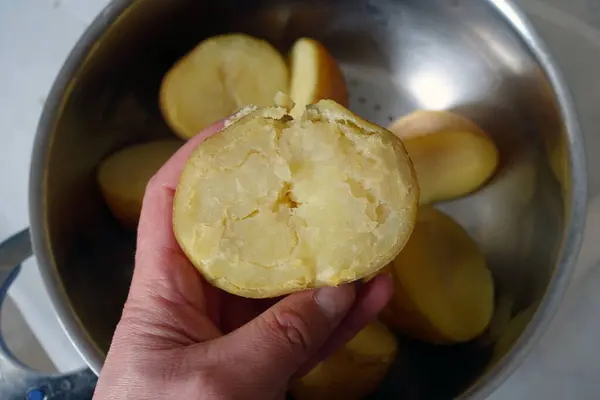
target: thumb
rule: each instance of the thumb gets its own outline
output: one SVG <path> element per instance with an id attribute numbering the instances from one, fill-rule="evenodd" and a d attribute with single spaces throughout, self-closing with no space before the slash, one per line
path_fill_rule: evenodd
<path id="1" fill-rule="evenodd" d="M 355 285 L 349 284 L 334 288 L 329 287 L 297 293 L 287 296 L 255 319 L 228 335 L 217 340 L 222 359 L 237 368 L 241 365 L 250 366 L 251 371 L 242 372 L 253 385 L 267 385 L 272 388 L 281 384 L 284 391 L 289 380 L 307 360 L 316 354 L 351 308 L 355 299 Z"/>

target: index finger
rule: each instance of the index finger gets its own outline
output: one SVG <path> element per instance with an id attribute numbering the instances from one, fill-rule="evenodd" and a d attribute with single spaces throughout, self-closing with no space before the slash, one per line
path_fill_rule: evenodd
<path id="1" fill-rule="evenodd" d="M 172 225 L 173 203 L 174 194 L 181 174 L 187 160 L 196 147 L 210 136 L 220 131 L 224 125 L 224 121 L 220 121 L 205 129 L 186 143 L 164 164 L 147 185 L 138 226 L 138 237 L 136 255 L 136 265 L 150 263 L 157 259 L 163 260 L 173 254 L 182 253 L 174 236 Z"/>
<path id="2" fill-rule="evenodd" d="M 199 133 L 184 144 L 161 168 L 156 174 L 146 190 L 148 191 L 157 189 L 153 186 L 166 187 L 175 190 L 180 176 L 187 160 L 197 146 L 209 137 L 222 130 L 224 126 L 224 120 L 222 120 L 213 124 Z"/>

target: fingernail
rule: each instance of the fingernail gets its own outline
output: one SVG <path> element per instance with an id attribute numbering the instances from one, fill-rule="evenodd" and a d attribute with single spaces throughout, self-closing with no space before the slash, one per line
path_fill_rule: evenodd
<path id="1" fill-rule="evenodd" d="M 347 313 L 354 301 L 355 295 L 355 288 L 350 284 L 337 287 L 327 287 L 318 289 L 315 295 L 315 301 L 326 316 L 332 320 L 336 320 Z"/>

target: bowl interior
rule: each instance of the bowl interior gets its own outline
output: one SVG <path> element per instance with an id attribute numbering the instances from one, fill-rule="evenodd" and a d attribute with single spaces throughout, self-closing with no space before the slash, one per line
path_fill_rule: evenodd
<path id="1" fill-rule="evenodd" d="M 158 110 L 158 90 L 163 75 L 173 63 L 206 36 L 239 30 L 265 38 L 285 52 L 299 35 L 320 39 L 340 62 L 350 87 L 352 109 L 381 125 L 417 108 L 453 110 L 474 120 L 493 136 L 501 152 L 501 168 L 488 187 L 470 197 L 439 205 L 461 223 L 484 250 L 496 281 L 496 311 L 491 327 L 479 340 L 456 346 L 432 346 L 403 338 L 399 358 L 375 398 L 451 398 L 461 394 L 503 357 L 531 319 L 554 273 L 564 232 L 569 176 L 565 130 L 553 91 L 539 63 L 511 27 L 489 3 L 478 0 L 264 1 L 221 0 L 217 2 L 177 0 L 165 1 L 141 0 L 134 2 L 115 2 L 101 18 L 108 19 L 109 28 L 89 43 L 81 42 L 86 57 L 75 59 L 76 74 L 71 78 L 52 128 L 43 185 L 45 222 L 53 261 L 77 317 L 102 356 L 109 345 L 127 293 L 133 265 L 134 237 L 120 228 L 110 216 L 96 187 L 95 168 L 100 160 L 123 146 L 152 138 L 173 136 Z"/>

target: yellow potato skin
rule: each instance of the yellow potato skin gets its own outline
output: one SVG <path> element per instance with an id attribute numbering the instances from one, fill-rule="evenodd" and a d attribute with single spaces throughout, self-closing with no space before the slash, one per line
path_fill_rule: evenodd
<path id="1" fill-rule="evenodd" d="M 164 118 L 176 134 L 184 139 L 189 139 L 212 123 L 222 119 L 251 104 L 262 106 L 273 105 L 273 98 L 278 91 L 287 92 L 289 83 L 288 70 L 283 56 L 266 41 L 245 34 L 238 33 L 221 35 L 209 38 L 200 43 L 172 67 L 164 77 L 160 90 L 160 105 Z"/>
<path id="2" fill-rule="evenodd" d="M 473 192 L 489 180 L 497 168 L 499 161 L 498 149 L 488 135 L 472 122 L 461 116 L 446 111 L 428 111 L 420 110 L 406 116 L 391 125 L 389 129 L 401 138 L 413 162 L 421 189 L 420 204 L 426 204 L 458 198 Z"/>
<path id="3" fill-rule="evenodd" d="M 396 134 L 400 135 L 404 139 L 408 139 L 431 134 L 437 132 L 452 130 L 465 131 L 482 136 L 488 136 L 482 129 L 469 119 L 460 115 L 449 111 L 427 110 L 417 110 L 398 119 L 389 126 L 389 129 Z"/>
<path id="4" fill-rule="evenodd" d="M 201 144 L 188 159 L 175 194 L 173 223 L 175 235 L 181 247 L 209 283 L 233 294 L 254 298 L 274 297 L 310 288 L 339 285 L 371 275 L 386 265 L 397 255 L 408 239 L 416 217 L 419 190 L 413 168 L 400 140 L 387 130 L 364 121 L 333 101 L 325 100 L 308 107 L 303 117 L 295 120 L 288 114 L 291 106 L 250 109 L 226 124 L 224 129 Z"/>
<path id="5" fill-rule="evenodd" d="M 546 136 L 544 141 L 547 155 L 551 169 L 560 184 L 564 192 L 568 189 L 570 181 L 569 174 L 569 166 L 568 145 L 566 142 L 567 135 L 563 133 L 560 135 L 553 131 L 554 135 L 549 134 Z"/>
<path id="6" fill-rule="evenodd" d="M 483 333 L 489 324 L 493 313 L 494 303 L 494 286 L 492 276 L 486 264 L 484 256 L 463 228 L 450 217 L 431 207 L 420 207 L 416 224 L 410 239 L 404 248 L 392 263 L 395 286 L 394 296 L 382 314 L 382 321 L 406 334 L 422 340 L 438 344 L 447 344 L 470 341 Z"/>
<path id="7" fill-rule="evenodd" d="M 162 139 L 126 147 L 112 154 L 101 162 L 97 171 L 97 181 L 105 201 L 115 218 L 127 229 L 136 230 L 146 186 L 150 179 L 160 168 L 177 150 L 183 142 L 176 139 Z"/>
<path id="8" fill-rule="evenodd" d="M 291 74 L 290 93 L 292 100 L 296 103 L 290 114 L 296 118 L 301 116 L 307 104 L 313 104 L 323 99 L 330 99 L 345 107 L 348 107 L 349 96 L 344 76 L 336 61 L 326 48 L 317 40 L 310 38 L 300 38 L 294 44 L 290 53 L 290 70 Z"/>
<path id="9" fill-rule="evenodd" d="M 374 392 L 385 376 L 397 353 L 397 341 L 393 334 L 380 321 L 374 321 L 368 325 L 343 347 L 311 370 L 308 374 L 292 383 L 290 391 L 296 400 L 359 400 Z"/>
<path id="10" fill-rule="evenodd" d="M 537 302 L 520 312 L 511 319 L 504 331 L 495 344 L 493 350 L 493 356 L 489 363 L 490 368 L 491 367 L 501 360 L 509 352 L 533 318 L 539 306 L 539 302 Z"/>

